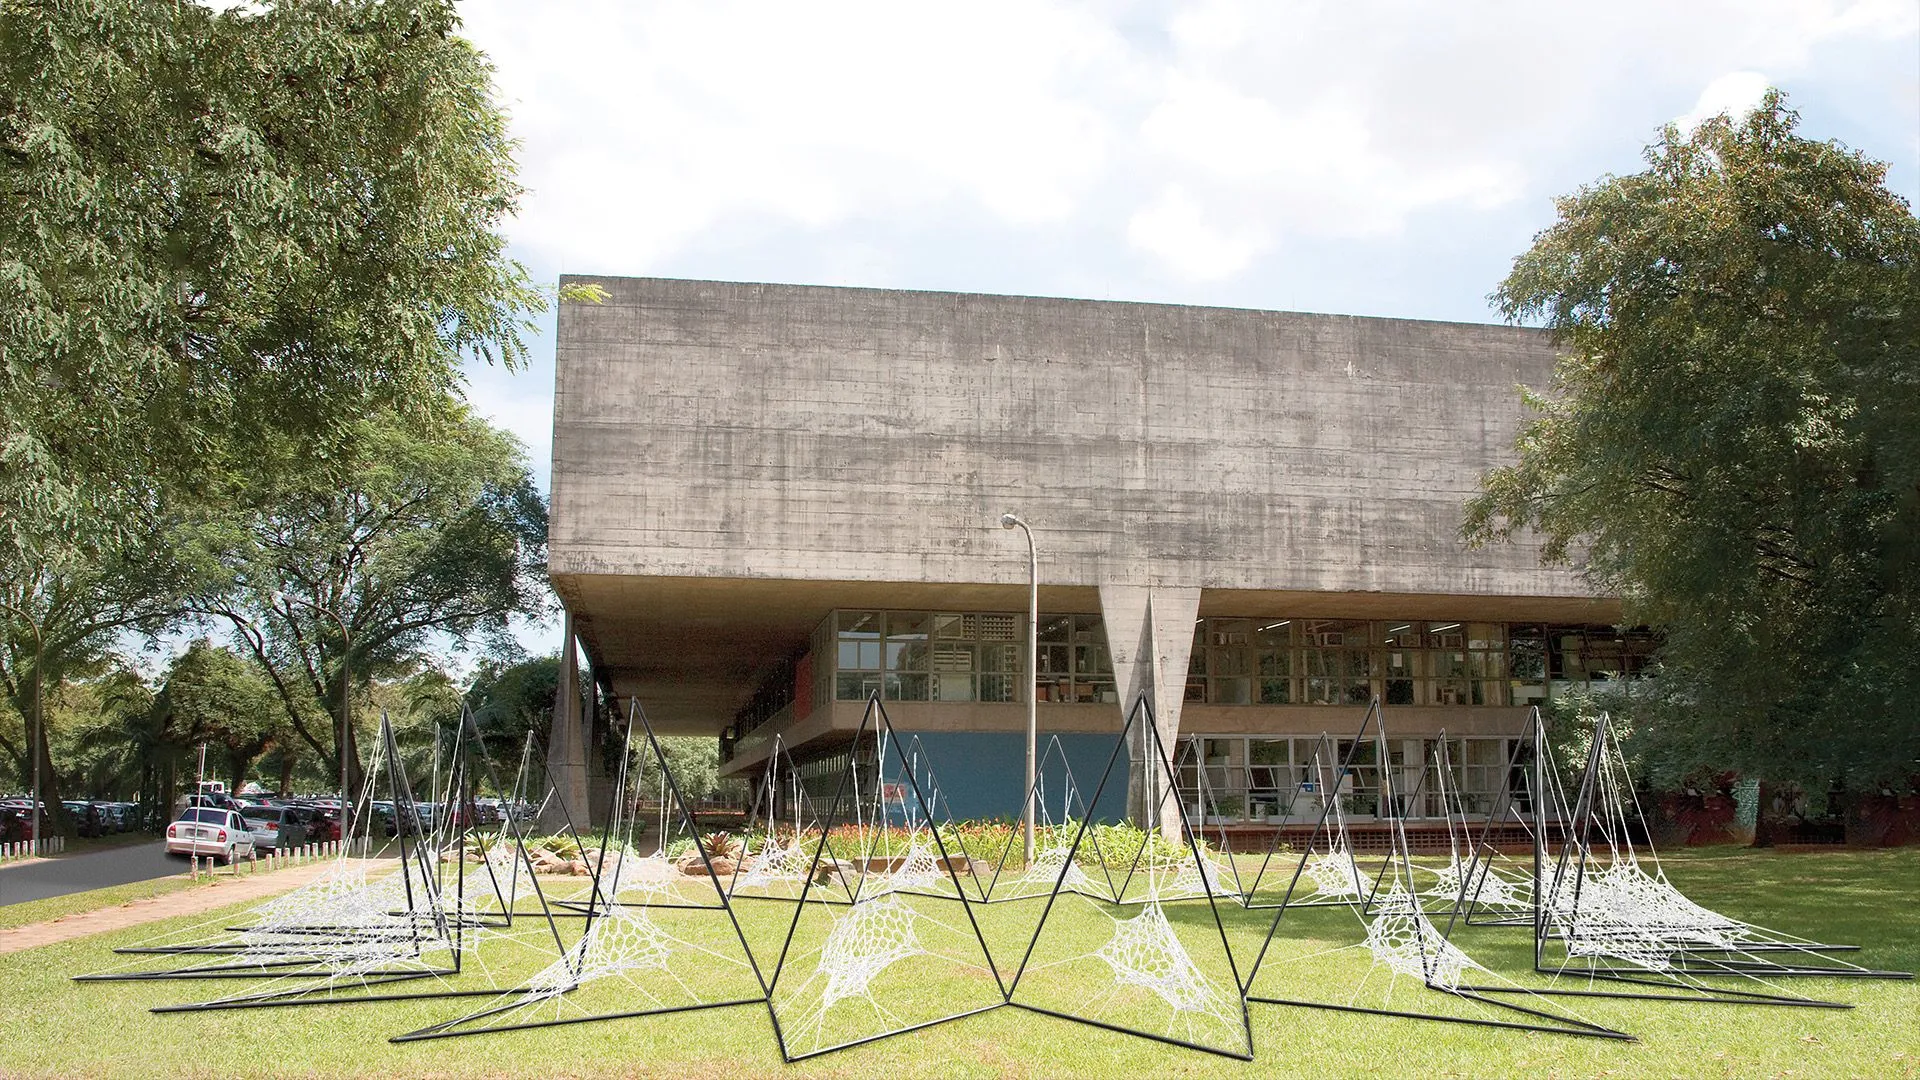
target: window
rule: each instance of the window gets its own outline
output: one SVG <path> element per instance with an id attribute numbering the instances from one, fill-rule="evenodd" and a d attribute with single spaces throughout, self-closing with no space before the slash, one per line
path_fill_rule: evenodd
<path id="1" fill-rule="evenodd" d="M 1328 704 L 1366 705 L 1373 697 L 1371 627 L 1365 621 L 1303 620 L 1302 625 L 1302 656 L 1304 675 L 1305 703 Z"/>
<path id="2" fill-rule="evenodd" d="M 1022 617 L 1009 613 L 959 613 L 838 611 L 830 619 L 835 628 L 833 695 L 840 700 L 863 700 L 877 688 L 887 701 L 1015 701 L 1024 661 Z"/>

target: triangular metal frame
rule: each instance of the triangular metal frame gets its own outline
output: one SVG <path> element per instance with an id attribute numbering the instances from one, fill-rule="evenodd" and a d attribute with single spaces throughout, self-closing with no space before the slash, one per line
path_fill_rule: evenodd
<path id="1" fill-rule="evenodd" d="M 1245 1061 L 1253 1060 L 1252 1030 L 1242 984 L 1218 905 L 1219 898 L 1210 890 L 1185 900 L 1196 904 L 1204 898 L 1211 914 L 1239 1008 L 1246 1049 L 1239 1051 L 1197 1043 L 1167 1034 L 1150 1032 L 1017 1000 L 1018 989 L 1047 927 L 1048 918 L 1061 895 L 1067 866 L 1071 866 L 1092 831 L 1090 814 L 1083 819 L 1027 949 L 1007 989 L 1008 1004 L 1035 1013 L 1166 1044 Z M 1143 767 L 1155 770 L 1166 788 L 1158 793 L 1148 788 L 1147 801 L 1172 805 L 1179 820 L 1181 837 L 1197 867 L 1206 864 L 1197 836 L 1185 811 L 1170 758 L 1162 741 L 1147 692 L 1142 690 L 1131 707 L 1088 806 L 1097 806 L 1106 786 L 1137 730 L 1144 742 Z M 1155 822 L 1149 821 L 1147 835 L 1127 874 L 1131 879 L 1154 841 Z M 1156 899 L 1124 901 L 1103 897 L 1087 897 L 1091 900 L 1123 906 L 1143 906 L 1163 902 Z"/>

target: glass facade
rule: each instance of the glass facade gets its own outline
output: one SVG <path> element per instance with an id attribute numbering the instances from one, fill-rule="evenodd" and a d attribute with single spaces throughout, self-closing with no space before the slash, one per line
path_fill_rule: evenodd
<path id="1" fill-rule="evenodd" d="M 885 701 L 1010 702 L 1020 700 L 1016 691 L 1025 669 L 1024 616 L 1005 613 L 953 613 L 841 610 L 832 615 L 833 696 L 840 700 L 864 700 L 877 689 Z"/>
<path id="2" fill-rule="evenodd" d="M 1450 621 L 1207 617 L 1197 620 L 1184 699 L 1211 705 L 1365 705 L 1376 696 L 1391 706 L 1513 706 L 1546 699 L 1549 686 L 1638 675 L 1649 664 L 1656 638 L 1645 630 Z M 831 615 L 814 638 L 814 701 L 863 700 L 875 690 L 887 701 L 1012 702 L 1024 700 L 1018 689 L 1025 663 L 1025 619 L 1021 613 L 840 610 Z M 1041 702 L 1118 704 L 1112 661 L 1099 614 L 1041 614 L 1034 695 Z"/>
<path id="3" fill-rule="evenodd" d="M 1381 816 L 1385 782 L 1377 744 L 1370 741 L 1353 748 L 1352 741 L 1302 737 L 1193 734 L 1181 736 L 1175 755 L 1176 778 L 1189 816 L 1220 821 L 1314 822 L 1322 814 L 1322 796 L 1336 787 L 1334 773 L 1351 749 L 1351 769 L 1336 783 L 1343 813 L 1350 818 L 1365 819 Z M 1525 769 L 1508 776 L 1512 739 L 1490 737 L 1447 739 L 1447 759 L 1452 764 L 1446 790 L 1455 794 L 1468 815 L 1488 815 L 1511 783 L 1518 794 L 1525 782 Z M 1422 772 L 1437 755 L 1440 739 L 1388 739 L 1388 768 L 1392 769 L 1394 789 L 1409 818 L 1443 818 L 1446 814 L 1441 785 L 1431 778 L 1422 783 Z"/>

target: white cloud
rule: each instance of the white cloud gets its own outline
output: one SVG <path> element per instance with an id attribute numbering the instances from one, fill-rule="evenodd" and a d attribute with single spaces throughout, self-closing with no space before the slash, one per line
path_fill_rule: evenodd
<path id="1" fill-rule="evenodd" d="M 1675 119 L 1674 123 L 1684 132 L 1690 132 L 1705 120 L 1724 114 L 1736 123 L 1742 120 L 1756 108 L 1771 85 L 1765 75 L 1751 71 L 1737 71 L 1722 75 L 1707 84 L 1691 109 Z"/>
<path id="2" fill-rule="evenodd" d="M 1895 182 L 1911 196 L 1920 166 L 1911 88 L 1920 83 L 1920 5 L 1908 0 L 1614 0 L 1605 4 L 1398 0 L 990 0 L 948 5 L 872 0 L 803 4 L 741 0 L 579 0 L 533 7 L 522 0 L 464 0 L 468 34 L 495 60 L 530 192 L 509 232 L 516 252 L 544 278 L 559 272 L 704 275 L 921 288 L 961 287 L 1476 318 L 1501 266 L 1551 214 L 1550 197 L 1604 172 L 1638 169 L 1638 153 L 1668 119 L 1746 105 L 1767 80 L 1851 125 L 1847 141 L 1895 162 Z M 477 380 L 475 403 L 546 454 L 550 377 Z"/>
<path id="3" fill-rule="evenodd" d="M 1183 187 L 1171 185 L 1151 203 L 1135 212 L 1128 224 L 1127 236 L 1131 244 L 1164 260 L 1181 276 L 1202 281 L 1213 281 L 1228 277 L 1242 270 L 1264 245 L 1264 237 L 1255 232 L 1218 225 L 1208 221 L 1201 207 Z"/>

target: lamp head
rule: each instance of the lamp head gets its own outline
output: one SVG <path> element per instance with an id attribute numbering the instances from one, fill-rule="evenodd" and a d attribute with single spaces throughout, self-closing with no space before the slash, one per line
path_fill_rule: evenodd
<path id="1" fill-rule="evenodd" d="M 1000 523 L 1002 528 L 1010 530 L 1021 524 L 1020 519 L 1015 515 L 1011 513 L 1005 513 L 1000 519 Z"/>

